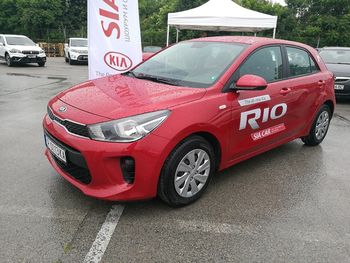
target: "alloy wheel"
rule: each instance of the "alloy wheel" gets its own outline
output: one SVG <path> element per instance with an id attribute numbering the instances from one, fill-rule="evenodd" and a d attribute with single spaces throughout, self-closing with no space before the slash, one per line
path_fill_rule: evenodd
<path id="1" fill-rule="evenodd" d="M 205 185 L 208 179 L 210 172 L 210 158 L 206 151 L 199 149 L 195 149 L 185 155 L 180 162 L 177 167 L 174 179 L 174 183 L 176 191 L 180 196 L 185 198 L 189 198 L 195 195 L 200 192 Z"/>
<path id="2" fill-rule="evenodd" d="M 329 115 L 327 111 L 323 111 L 319 116 L 316 123 L 315 134 L 315 135 L 318 141 L 319 140 L 323 139 L 327 132 L 330 120 Z"/>

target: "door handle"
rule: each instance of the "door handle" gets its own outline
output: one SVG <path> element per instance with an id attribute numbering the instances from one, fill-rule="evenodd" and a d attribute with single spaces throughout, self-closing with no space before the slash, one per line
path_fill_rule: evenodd
<path id="1" fill-rule="evenodd" d="M 290 93 L 292 91 L 291 88 L 283 88 L 280 90 L 280 94 L 282 95 L 286 95 Z"/>

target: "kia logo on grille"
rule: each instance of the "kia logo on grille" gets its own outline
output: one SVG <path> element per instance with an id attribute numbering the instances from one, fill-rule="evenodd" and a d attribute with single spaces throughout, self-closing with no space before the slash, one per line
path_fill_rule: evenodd
<path id="1" fill-rule="evenodd" d="M 64 106 L 63 106 L 59 108 L 59 112 L 66 112 L 67 110 L 68 109 Z"/>

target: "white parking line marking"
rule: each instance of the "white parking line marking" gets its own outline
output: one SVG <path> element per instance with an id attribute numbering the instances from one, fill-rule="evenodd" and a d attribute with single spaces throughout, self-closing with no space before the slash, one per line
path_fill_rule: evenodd
<path id="1" fill-rule="evenodd" d="M 84 260 L 84 263 L 97 263 L 101 261 L 116 227 L 125 207 L 121 205 L 114 205 L 108 214 L 105 221 L 102 226 L 97 236 Z"/>
<path id="2" fill-rule="evenodd" d="M 346 234 L 340 238 L 332 233 L 322 228 L 318 228 L 311 230 L 298 230 L 293 227 L 288 225 L 283 222 L 264 226 L 243 226 L 232 224 L 192 220 L 176 220 L 171 224 L 170 228 L 174 228 L 174 230 L 179 230 L 185 232 L 199 232 L 213 234 L 243 235 L 245 236 L 258 237 L 265 233 L 272 233 L 280 238 L 288 239 L 297 240 L 305 242 L 326 242 L 332 244 L 343 244 L 346 239 Z"/>

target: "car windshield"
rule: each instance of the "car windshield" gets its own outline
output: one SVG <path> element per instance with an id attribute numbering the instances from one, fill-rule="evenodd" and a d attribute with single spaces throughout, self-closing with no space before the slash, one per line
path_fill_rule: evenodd
<path id="1" fill-rule="evenodd" d="M 188 41 L 173 46 L 157 54 L 143 63 L 131 72 L 134 77 L 147 79 L 177 85 L 199 88 L 205 88 L 210 86 L 215 83 L 245 48 L 247 45 L 236 43 L 212 42 L 206 42 Z"/>
<path id="2" fill-rule="evenodd" d="M 163 48 L 156 46 L 146 46 L 143 48 L 143 52 L 150 53 L 155 53 L 161 50 Z"/>
<path id="3" fill-rule="evenodd" d="M 320 51 L 320 55 L 326 64 L 350 64 L 350 50 L 340 49 L 333 50 L 322 50 Z"/>
<path id="4" fill-rule="evenodd" d="M 71 46 L 74 47 L 87 47 L 88 45 L 88 41 L 85 39 L 72 39 L 71 42 Z"/>
<path id="5" fill-rule="evenodd" d="M 6 41 L 8 45 L 13 45 L 30 46 L 35 46 L 35 44 L 32 40 L 27 37 L 15 36 L 6 36 Z"/>

